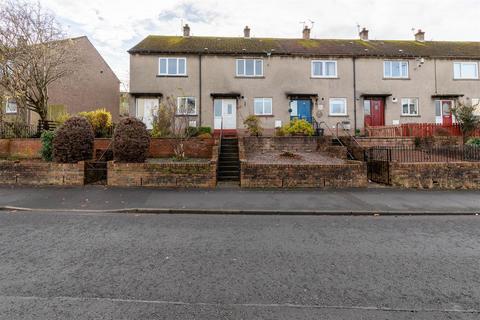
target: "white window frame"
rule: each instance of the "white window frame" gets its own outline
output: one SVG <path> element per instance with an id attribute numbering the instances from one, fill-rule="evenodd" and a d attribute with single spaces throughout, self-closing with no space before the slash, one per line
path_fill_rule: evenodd
<path id="1" fill-rule="evenodd" d="M 329 116 L 347 116 L 348 114 L 348 109 L 347 98 L 330 98 L 329 101 Z M 336 102 L 334 101 L 343 101 L 345 106 L 345 112 L 343 113 L 333 113 L 332 110 L 332 102 Z"/>
<path id="2" fill-rule="evenodd" d="M 273 98 L 267 97 L 256 97 L 258 98 L 254 98 L 253 108 L 254 114 L 255 115 L 262 116 L 273 115 Z M 257 100 L 262 100 L 262 113 L 257 113 L 255 107 Z M 270 101 L 271 111 L 270 113 L 266 113 L 265 110 L 265 101 L 268 100 Z"/>
<path id="3" fill-rule="evenodd" d="M 479 67 L 478 62 L 474 61 L 455 61 L 453 64 L 453 76 L 455 80 L 474 80 L 479 79 Z M 462 74 L 462 66 L 467 64 L 470 65 L 475 65 L 476 73 L 476 77 L 463 77 Z M 460 65 L 460 76 L 458 77 L 456 76 L 455 71 L 455 67 L 456 65 Z"/>
<path id="4" fill-rule="evenodd" d="M 196 97 L 188 96 L 184 96 L 186 97 L 177 97 L 176 115 L 191 116 L 196 116 L 197 114 L 197 101 Z M 193 99 L 194 101 L 194 108 L 195 108 L 193 113 L 189 113 L 187 108 L 186 112 L 180 112 L 180 104 L 182 100 L 186 100 L 189 99 Z"/>
<path id="5" fill-rule="evenodd" d="M 312 60 L 311 63 L 311 77 L 314 78 L 337 78 L 338 76 L 338 69 L 337 67 L 338 65 L 336 60 Z M 326 70 L 326 67 L 325 67 L 327 63 L 334 63 L 335 67 L 335 74 L 333 75 L 327 75 L 325 74 Z M 321 75 L 315 75 L 314 72 L 314 64 L 317 63 L 321 63 L 322 65 L 322 70 L 323 74 Z"/>
<path id="6" fill-rule="evenodd" d="M 5 103 L 5 114 L 17 114 L 18 112 L 18 106 L 15 100 L 13 99 L 7 99 Z M 15 105 L 15 111 L 9 111 L 8 106 L 11 101 L 13 101 Z"/>
<path id="7" fill-rule="evenodd" d="M 253 58 L 243 58 L 241 59 L 236 59 L 235 63 L 236 77 L 253 78 L 259 77 L 263 77 L 264 75 L 264 66 L 263 59 Z M 246 61 L 250 61 L 248 60 L 253 61 L 254 65 L 254 75 L 246 75 Z M 257 75 L 256 64 L 257 60 L 261 62 L 261 73 Z M 239 61 L 243 61 L 243 74 L 239 74 Z"/>
<path id="8" fill-rule="evenodd" d="M 401 115 L 404 116 L 418 116 L 420 115 L 419 108 L 419 98 L 413 97 L 406 97 L 400 99 L 401 105 Z M 410 113 L 410 107 L 411 101 L 415 101 L 416 103 L 416 113 L 414 114 Z M 404 101 L 405 101 L 408 100 L 407 105 L 408 103 L 408 113 L 404 113 L 403 104 L 404 106 Z"/>
<path id="9" fill-rule="evenodd" d="M 158 62 L 158 75 L 161 76 L 169 76 L 173 77 L 178 76 L 186 76 L 187 74 L 187 59 L 184 57 L 159 57 Z M 176 59 L 177 61 L 177 66 L 176 71 L 178 71 L 174 74 L 171 74 L 167 71 L 169 70 L 168 63 L 169 59 Z M 184 73 L 180 73 L 179 74 L 178 69 L 180 59 L 184 61 L 185 68 Z M 165 72 L 161 73 L 161 60 L 166 60 L 166 68 Z"/>
<path id="10" fill-rule="evenodd" d="M 384 60 L 383 63 L 383 75 L 385 79 L 408 79 L 409 77 L 409 61 L 407 60 Z M 399 63 L 401 64 L 406 63 L 407 65 L 407 69 L 406 67 L 407 73 L 408 74 L 404 75 L 400 74 L 400 76 L 393 76 L 393 67 L 392 63 Z M 389 61 L 390 65 L 390 75 L 387 75 L 386 70 L 387 72 L 387 70 L 386 66 Z M 403 71 L 402 67 L 400 67 L 400 73 Z"/>

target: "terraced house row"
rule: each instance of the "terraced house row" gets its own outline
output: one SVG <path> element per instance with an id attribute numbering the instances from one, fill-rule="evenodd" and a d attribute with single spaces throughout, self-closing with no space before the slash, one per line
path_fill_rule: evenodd
<path id="1" fill-rule="evenodd" d="M 368 30 L 363 29 L 356 40 L 334 39 L 311 39 L 309 27 L 304 28 L 302 38 L 294 39 L 272 38 L 252 38 L 248 26 L 244 30 L 244 37 L 205 37 L 191 36 L 189 25 L 184 25 L 183 36 L 148 36 L 130 50 L 130 89 L 131 93 L 130 112 L 140 118 L 151 128 L 152 116 L 162 99 L 169 97 L 176 99 L 178 113 L 192 115 L 192 125 L 210 126 L 215 129 L 236 130 L 244 129 L 243 120 L 249 115 L 254 114 L 261 117 L 264 128 L 273 129 L 284 124 L 295 116 L 333 128 L 339 123 L 348 123 L 351 131 L 369 126 L 421 122 L 449 124 L 455 121 L 450 110 L 460 100 L 478 105 L 480 97 L 479 65 L 480 59 L 480 42 L 425 41 L 425 33 L 420 29 L 410 41 L 372 40 L 368 39 Z"/>

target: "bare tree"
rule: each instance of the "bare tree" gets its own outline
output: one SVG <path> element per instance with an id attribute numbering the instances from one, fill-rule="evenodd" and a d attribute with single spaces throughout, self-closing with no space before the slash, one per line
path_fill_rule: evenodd
<path id="1" fill-rule="evenodd" d="M 178 106 L 175 98 L 170 96 L 162 99 L 157 112 L 156 110 L 153 116 L 153 122 L 152 137 L 166 137 L 171 138 L 171 143 L 175 156 L 176 160 L 183 160 L 186 158 L 185 151 L 185 143 L 196 134 L 196 129 L 192 122 L 197 117 L 192 115 L 191 108 L 195 108 L 193 104 L 192 106 L 187 98 L 180 98 L 185 101 L 179 101 Z"/>
<path id="2" fill-rule="evenodd" d="M 36 112 L 42 121 L 47 119 L 48 101 L 48 87 L 71 72 L 71 68 L 76 59 L 72 47 L 72 40 L 64 40 L 65 36 L 54 15 L 44 10 L 39 3 L 34 3 L 14 0 L 0 3 L 0 88 L 7 94 L 15 99 L 19 108 Z"/>

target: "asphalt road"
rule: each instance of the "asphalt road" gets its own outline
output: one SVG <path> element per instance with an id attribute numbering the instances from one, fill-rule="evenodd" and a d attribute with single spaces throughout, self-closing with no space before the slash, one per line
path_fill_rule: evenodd
<path id="1" fill-rule="evenodd" d="M 470 216 L 366 217 L 304 216 L 185 215 L 144 215 L 2 212 L 0 216 L 0 319 L 265 319 L 480 319 L 480 217 Z"/>

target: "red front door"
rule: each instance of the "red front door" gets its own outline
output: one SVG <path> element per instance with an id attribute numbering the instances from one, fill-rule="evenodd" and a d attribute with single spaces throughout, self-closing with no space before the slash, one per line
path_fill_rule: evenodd
<path id="1" fill-rule="evenodd" d="M 449 100 L 446 100 L 441 102 L 442 108 L 442 124 L 444 125 L 451 126 L 453 123 L 452 114 L 451 110 L 453 106 L 453 101 Z"/>
<path id="2" fill-rule="evenodd" d="M 364 99 L 364 118 L 365 126 L 381 126 L 385 125 L 384 101 L 383 98 L 374 98 L 370 99 Z"/>

